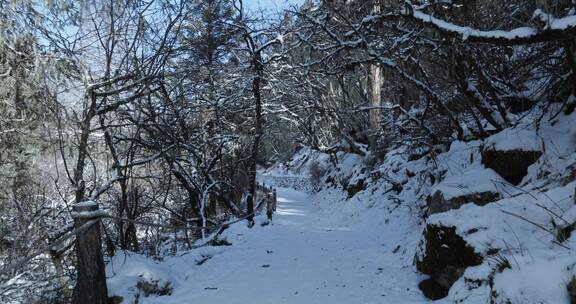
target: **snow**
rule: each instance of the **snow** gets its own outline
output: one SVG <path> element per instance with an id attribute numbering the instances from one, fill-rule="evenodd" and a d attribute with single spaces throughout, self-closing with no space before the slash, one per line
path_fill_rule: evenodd
<path id="1" fill-rule="evenodd" d="M 438 191 L 442 192 L 444 198 L 449 199 L 473 193 L 492 192 L 497 192 L 498 190 L 499 183 L 502 179 L 497 173 L 490 169 L 487 169 L 477 162 L 472 166 L 465 168 L 461 171 L 449 176 L 432 188 L 432 193 Z"/>
<path id="2" fill-rule="evenodd" d="M 550 14 L 545 13 L 540 9 L 536 9 L 533 15 L 533 18 L 537 18 L 546 23 L 545 29 L 562 30 L 568 29 L 568 28 L 576 26 L 576 16 L 573 15 L 560 18 L 556 18 Z"/>
<path id="3" fill-rule="evenodd" d="M 534 28 L 528 27 L 522 27 L 510 30 L 510 31 L 497 30 L 489 31 L 484 31 L 465 26 L 459 26 L 434 17 L 417 10 L 413 10 L 413 17 L 427 23 L 431 23 L 440 28 L 452 32 L 460 33 L 465 41 L 469 36 L 489 38 L 503 38 L 505 39 L 528 38 L 538 33 Z"/>
<path id="4" fill-rule="evenodd" d="M 522 263 L 520 268 L 514 268 L 496 275 L 495 280 L 496 290 L 502 297 L 510 299 L 514 303 L 524 303 L 528 304 L 547 303 L 569 303 L 566 287 L 571 278 L 576 272 L 574 268 L 575 261 L 572 253 L 566 253 L 562 255 L 548 259 L 534 260 L 525 258 L 518 262 Z"/>
<path id="5" fill-rule="evenodd" d="M 440 29 L 461 35 L 463 40 L 466 40 L 470 37 L 485 38 L 502 39 L 511 40 L 519 38 L 529 38 L 539 33 L 538 29 L 531 27 L 521 27 L 509 30 L 497 30 L 485 31 L 476 29 L 466 26 L 460 26 L 437 18 L 414 8 L 412 10 L 412 16 L 417 19 L 423 22 L 432 24 Z M 544 30 L 564 30 L 576 27 L 576 16 L 568 16 L 560 18 L 556 18 L 549 14 L 547 14 L 540 10 L 535 10 L 533 17 L 537 18 L 546 23 Z"/>
<path id="6" fill-rule="evenodd" d="M 135 286 L 139 280 L 158 280 L 160 285 L 169 282 L 175 288 L 171 296 L 140 297 L 140 303 L 306 303 L 421 303 L 426 302 L 416 285 L 421 276 L 413 270 L 411 253 L 405 247 L 393 254 L 394 249 L 406 235 L 404 229 L 411 221 L 401 222 L 406 218 L 399 218 L 396 223 L 384 223 L 381 209 L 371 209 L 370 213 L 362 212 L 362 221 L 339 222 L 317 203 L 313 204 L 307 194 L 286 188 L 279 188 L 278 210 L 272 224 L 264 227 L 257 225 L 250 231 L 243 222 L 236 224 L 226 232 L 226 238 L 234 245 L 229 247 L 206 247 L 181 256 L 167 257 L 162 261 L 155 261 L 142 255 L 118 253 L 108 265 L 108 283 L 110 294 L 123 296 L 126 302 L 130 302 L 136 292 Z M 201 265 L 195 265 L 203 255 L 212 258 Z M 417 235 L 412 232 L 411 239 L 417 243 Z M 367 205 L 356 207 L 367 210 Z"/>
<path id="7" fill-rule="evenodd" d="M 507 129 L 489 138 L 486 142 L 487 148 L 492 148 L 496 150 L 502 151 L 519 150 L 531 151 L 538 150 L 542 150 L 542 144 L 543 143 L 539 142 L 538 135 L 536 131 L 532 129 Z"/>
<path id="8" fill-rule="evenodd" d="M 527 117 L 524 122 L 519 123 L 516 127 L 507 129 L 486 139 L 484 143 L 486 149 L 495 149 L 505 151 L 510 150 L 541 151 L 544 153 L 537 162 L 528 168 L 528 175 L 524 181 L 532 181 L 532 188 L 540 187 L 555 181 L 566 179 L 565 174 L 570 171 L 566 168 L 576 168 L 576 115 L 569 116 L 563 116 L 553 121 L 534 126 L 532 117 Z"/>
<path id="9" fill-rule="evenodd" d="M 261 226 L 265 219 L 258 215 L 256 227 L 248 229 L 245 222 L 236 223 L 222 235 L 234 245 L 225 247 L 205 247 L 157 260 L 140 255 L 120 253 L 108 263 L 109 288 L 112 295 L 122 295 L 129 304 L 137 292 L 136 285 L 140 280 L 158 281 L 160 286 L 169 282 L 174 289 L 170 296 L 140 297 L 140 303 L 325 303 L 428 303 L 418 288 L 418 283 L 427 277 L 416 272 L 414 257 L 421 254 L 424 225 L 453 226 L 466 243 L 485 258 L 480 265 L 467 268 L 461 278 L 453 284 L 447 297 L 434 303 L 458 303 L 473 304 L 488 303 L 496 296 L 495 303 L 568 303 L 566 284 L 575 273 L 575 236 L 559 245 L 555 238 L 556 228 L 576 220 L 574 197 L 576 184 L 570 172 L 576 167 L 576 114 L 533 125 L 534 117 L 527 117 L 516 125 L 486 139 L 467 142 L 455 141 L 440 153 L 409 162 L 409 148 L 401 147 L 389 152 L 380 164 L 354 154 L 338 153 L 336 162 L 318 151 L 302 148 L 289 162 L 260 170 L 259 180 L 278 188 L 278 211 L 270 225 Z M 506 184 L 498 174 L 482 165 L 481 149 L 516 150 L 543 150 L 542 157 L 530 167 L 524 181 L 517 187 Z M 500 200 L 485 205 L 465 204 L 457 209 L 422 217 L 426 196 L 440 190 L 445 198 L 486 191 L 499 192 Z M 313 164 L 327 170 L 316 190 L 310 187 L 310 168 Z M 508 260 L 511 267 L 497 272 L 500 257 Z M 351 185 L 362 185 L 358 192 L 351 194 L 347 188 Z M 400 191 L 393 185 L 402 185 Z"/>
<path id="10" fill-rule="evenodd" d="M 105 210 L 96 210 L 94 211 L 89 211 L 75 212 L 71 212 L 72 219 L 73 218 L 90 219 L 92 218 L 105 217 L 108 215 Z"/>
<path id="11" fill-rule="evenodd" d="M 576 183 L 572 183 L 563 187 L 559 187 L 547 192 L 541 193 L 534 192 L 506 198 L 485 206 L 479 206 L 472 204 L 466 204 L 459 209 L 448 212 L 435 214 L 430 217 L 427 222 L 432 224 L 457 227 L 457 232 L 470 244 L 479 250 L 486 251 L 491 248 L 506 250 L 511 243 L 519 251 L 525 248 L 548 250 L 550 247 L 554 247 L 552 243 L 553 236 L 549 233 L 524 220 L 511 216 L 510 213 L 526 217 L 532 221 L 548 226 L 551 217 L 540 205 L 561 214 L 573 205 L 572 197 Z M 531 236 L 518 241 L 516 235 Z M 467 233 L 473 229 L 477 229 L 481 231 L 476 233 Z"/>

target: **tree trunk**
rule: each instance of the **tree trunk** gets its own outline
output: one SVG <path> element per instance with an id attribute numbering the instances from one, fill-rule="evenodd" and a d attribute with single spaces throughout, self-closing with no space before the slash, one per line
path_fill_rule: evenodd
<path id="1" fill-rule="evenodd" d="M 377 134 L 380 129 L 381 121 L 381 112 L 382 98 L 381 94 L 382 86 L 382 69 L 378 62 L 369 63 L 368 72 L 368 97 L 370 105 L 369 116 L 369 123 L 370 133 L 368 137 L 372 148 L 376 148 Z M 379 14 L 381 11 L 380 3 L 375 2 L 372 11 L 375 14 Z"/>
<path id="2" fill-rule="evenodd" d="M 107 304 L 107 291 L 104 262 L 102 257 L 100 231 L 100 224 L 98 221 L 86 230 L 77 234 L 75 248 L 77 259 L 77 268 L 78 276 L 76 285 L 73 293 L 72 304 Z M 77 204 L 72 207 L 75 213 L 89 212 L 96 212 L 99 206 L 95 203 L 93 204 Z M 77 229 L 92 219 L 80 217 L 76 217 L 74 226 Z"/>
<path id="3" fill-rule="evenodd" d="M 254 55 L 253 63 L 256 74 L 253 80 L 253 93 L 255 105 L 254 139 L 250 161 L 249 172 L 249 194 L 247 200 L 247 208 L 249 227 L 253 226 L 254 222 L 253 218 L 254 208 L 254 202 L 256 194 L 256 170 L 257 160 L 259 155 L 258 152 L 262 135 L 262 114 L 261 91 L 261 84 L 263 69 L 261 59 L 261 55 L 259 52 Z"/>
<path id="4" fill-rule="evenodd" d="M 87 230 L 80 233 L 76 236 L 77 274 L 78 276 L 76 285 L 74 289 L 72 303 L 75 304 L 106 304 L 107 300 L 107 290 L 104 264 L 101 249 L 101 239 L 99 225 L 98 222 Z M 89 103 L 80 126 L 81 131 L 80 138 L 78 145 L 78 155 L 73 180 L 75 188 L 75 204 L 73 208 L 75 212 L 92 211 L 97 210 L 97 205 L 88 205 L 90 208 L 86 211 L 87 205 L 79 204 L 85 201 L 85 192 L 84 171 L 88 154 L 88 142 L 92 119 L 95 115 L 96 111 L 96 98 L 94 93 L 90 92 L 87 97 Z M 83 225 L 87 219 L 75 218 L 75 227 L 77 228 Z"/>
<path id="5" fill-rule="evenodd" d="M 381 111 L 381 103 L 382 95 L 381 97 L 382 81 L 382 71 L 380 65 L 377 63 L 371 63 L 369 66 L 369 73 L 368 77 L 369 81 L 369 90 L 368 95 L 370 104 L 369 117 L 369 126 L 372 132 L 376 132 L 380 129 Z"/>

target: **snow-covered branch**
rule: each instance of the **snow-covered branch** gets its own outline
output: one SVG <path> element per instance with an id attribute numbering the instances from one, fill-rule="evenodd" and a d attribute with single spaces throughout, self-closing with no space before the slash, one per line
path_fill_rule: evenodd
<path id="1" fill-rule="evenodd" d="M 540 10 L 536 10 L 533 15 L 533 19 L 542 25 L 538 27 L 534 26 L 520 27 L 508 30 L 492 30 L 486 31 L 467 26 L 462 26 L 437 18 L 418 9 L 413 6 L 406 5 L 402 12 L 403 15 L 427 27 L 435 29 L 447 36 L 461 38 L 462 40 L 474 43 L 485 43 L 503 45 L 510 45 L 529 44 L 552 41 L 563 40 L 574 37 L 576 33 L 576 15 L 557 18 Z"/>

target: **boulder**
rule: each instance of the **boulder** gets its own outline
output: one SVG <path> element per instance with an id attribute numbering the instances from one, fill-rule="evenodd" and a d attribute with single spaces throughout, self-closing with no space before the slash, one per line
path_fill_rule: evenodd
<path id="1" fill-rule="evenodd" d="M 500 194 L 495 192 L 488 191 L 482 192 L 465 194 L 463 195 L 446 199 L 441 191 L 437 191 L 428 196 L 426 200 L 428 209 L 427 213 L 431 214 L 443 212 L 453 209 L 458 209 L 463 205 L 467 203 L 473 203 L 477 205 L 482 206 L 500 199 Z"/>
<path id="2" fill-rule="evenodd" d="M 441 299 L 447 296 L 448 292 L 448 290 L 447 290 L 438 284 L 433 278 L 429 278 L 420 282 L 418 286 L 419 288 L 422 292 L 428 299 L 435 300 Z"/>
<path id="3" fill-rule="evenodd" d="M 354 195 L 361 191 L 365 190 L 367 185 L 366 184 L 364 179 L 360 179 L 353 183 L 349 183 L 345 185 L 344 186 L 345 189 L 348 195 L 347 198 L 348 199 L 352 198 Z"/>
<path id="4" fill-rule="evenodd" d="M 430 278 L 420 283 L 419 287 L 428 298 L 435 300 L 446 297 L 450 288 L 463 274 L 466 268 L 471 266 L 475 266 L 481 264 L 483 260 L 482 256 L 475 252 L 473 248 L 469 246 L 463 238 L 457 234 L 455 227 L 447 227 L 430 224 L 428 224 L 424 233 L 425 243 L 425 249 L 422 256 L 416 258 L 416 262 L 417 270 L 430 276 Z"/>
<path id="5" fill-rule="evenodd" d="M 570 304 L 576 304 L 576 276 L 572 276 L 572 278 L 568 284 L 567 287 L 568 293 L 570 300 Z"/>
<path id="6" fill-rule="evenodd" d="M 482 164 L 486 167 L 492 169 L 507 181 L 517 186 L 527 174 L 528 167 L 537 161 L 543 153 L 540 151 L 510 150 L 503 151 L 491 149 L 482 151 Z"/>
<path id="7" fill-rule="evenodd" d="M 514 114 L 518 114 L 526 112 L 530 110 L 536 105 L 536 101 L 525 97 L 510 96 L 512 97 L 505 97 L 503 100 L 505 105 L 509 111 L 509 112 Z"/>

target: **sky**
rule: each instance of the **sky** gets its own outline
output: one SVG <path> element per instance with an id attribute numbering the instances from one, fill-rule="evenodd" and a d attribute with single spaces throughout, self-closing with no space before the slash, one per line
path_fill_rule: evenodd
<path id="1" fill-rule="evenodd" d="M 298 5 L 302 4 L 305 0 L 244 0 L 244 4 L 246 8 L 254 11 L 260 8 L 267 10 L 277 11 L 288 7 L 292 5 Z"/>

